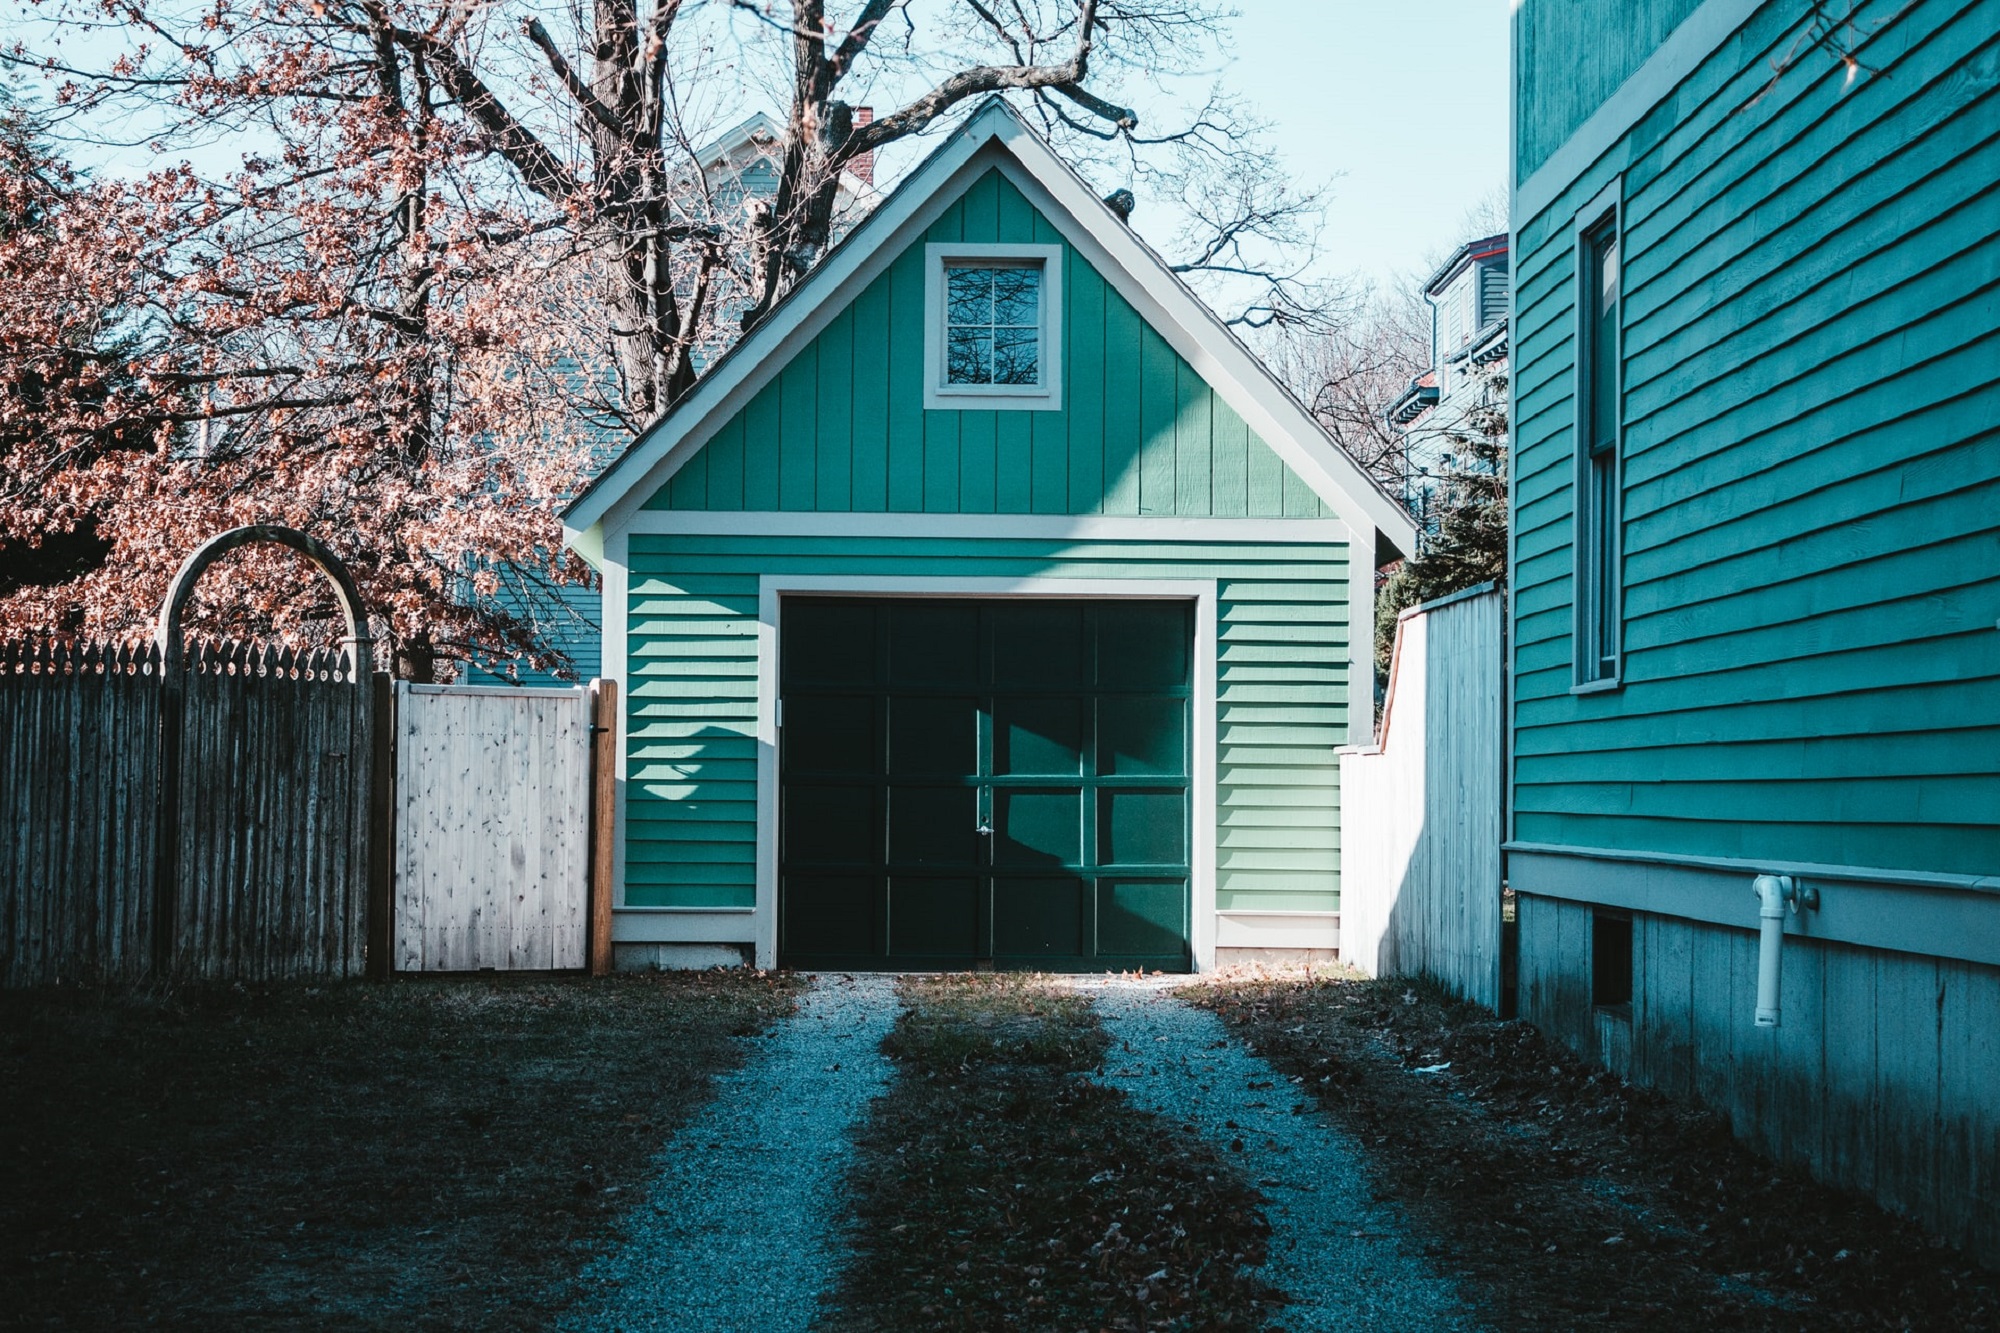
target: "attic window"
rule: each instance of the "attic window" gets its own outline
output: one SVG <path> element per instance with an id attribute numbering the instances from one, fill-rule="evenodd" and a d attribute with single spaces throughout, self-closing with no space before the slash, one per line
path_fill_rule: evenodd
<path id="1" fill-rule="evenodd" d="M 926 305 L 927 315 L 925 405 L 932 408 L 1053 410 L 1060 407 L 1061 248 L 1052 245 L 934 244 L 927 247 Z"/>

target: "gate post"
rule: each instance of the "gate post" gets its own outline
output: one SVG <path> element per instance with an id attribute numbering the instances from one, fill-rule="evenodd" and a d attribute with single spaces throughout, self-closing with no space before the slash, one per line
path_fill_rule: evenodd
<path id="1" fill-rule="evenodd" d="M 590 799 L 589 930 L 586 965 L 592 976 L 608 975 L 612 964 L 612 919 L 614 860 L 616 769 L 618 713 L 618 685 L 614 679 L 596 679 L 590 685 L 590 733 L 591 783 Z"/>
<path id="2" fill-rule="evenodd" d="M 369 674 L 371 733 L 368 839 L 368 893 L 366 913 L 366 975 L 372 980 L 387 980 L 394 971 L 394 948 L 395 780 L 397 728 L 394 682 L 386 672 Z"/>

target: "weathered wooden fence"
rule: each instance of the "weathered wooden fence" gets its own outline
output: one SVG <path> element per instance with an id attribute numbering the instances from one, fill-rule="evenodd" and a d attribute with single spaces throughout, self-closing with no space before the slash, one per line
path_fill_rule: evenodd
<path id="1" fill-rule="evenodd" d="M 1491 584 L 1405 611 L 1398 624 L 1391 677 L 1377 745 L 1341 751 L 1342 954 L 1355 967 L 1374 975 L 1430 976 L 1461 997 L 1498 1008 L 1501 994 L 1502 844 L 1504 785 L 1503 597 Z"/>
<path id="2" fill-rule="evenodd" d="M 0 645 L 0 985 L 39 984 L 66 978 L 129 978 L 163 969 L 175 975 L 245 980 L 358 973 L 363 967 L 372 721 L 367 690 L 343 652 L 301 652 L 255 644 L 196 644 L 186 655 L 178 701 L 168 695 L 156 646 Z M 162 726 L 167 707 L 179 709 L 175 727 Z"/>
<path id="3" fill-rule="evenodd" d="M 256 644 L 192 644 L 170 681 L 155 645 L 0 644 L 0 986 L 163 976 L 221 981 L 351 976 L 403 968 L 570 968 L 608 964 L 614 686 L 564 691 L 403 687 L 400 714 L 409 729 L 398 779 L 397 696 L 384 676 L 358 675 L 346 651 L 298 652 Z"/>
<path id="4" fill-rule="evenodd" d="M 585 964 L 590 868 L 591 714 L 588 690 L 399 685 L 396 691 L 397 765 L 396 915 L 395 967 L 405 971 L 577 968 Z"/>

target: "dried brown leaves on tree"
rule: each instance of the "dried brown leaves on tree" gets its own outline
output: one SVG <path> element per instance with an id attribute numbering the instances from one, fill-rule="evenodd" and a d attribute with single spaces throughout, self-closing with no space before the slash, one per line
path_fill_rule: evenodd
<path id="1" fill-rule="evenodd" d="M 10 134 L 30 168 L 11 170 L 0 242 L 6 344 L 0 348 L 0 482 L 9 503 L 0 533 L 0 625 L 119 633 L 143 623 L 173 567 L 199 540 L 240 521 L 292 522 L 318 533 L 353 563 L 403 673 L 427 679 L 443 661 L 546 650 L 556 584 L 584 573 L 561 553 L 557 508 L 600 455 L 659 417 L 743 326 L 761 317 L 833 243 L 854 163 L 992 93 L 1014 93 L 1080 161 L 1186 208 L 1184 274 L 1235 303 L 1227 316 L 1247 326 L 1309 324 L 1331 304 L 1284 252 L 1309 236 L 1316 199 L 1286 187 L 1240 108 L 1217 96 L 1178 123 L 1149 129 L 1117 98 L 1120 78 L 1194 70 L 1223 16 L 1210 0 L 863 0 L 834 16 L 821 0 L 575 0 L 555 8 L 455 0 L 19 0 L 7 64 L 34 75 L 49 138 Z M 775 192 L 750 204 L 698 151 L 751 61 L 750 46 L 785 74 Z M 268 556 L 246 555 L 210 589 L 211 625 L 310 636 L 324 612 Z M 120 139 L 156 147 L 153 170 L 85 179 L 68 174 L 44 141 L 102 147 Z"/>

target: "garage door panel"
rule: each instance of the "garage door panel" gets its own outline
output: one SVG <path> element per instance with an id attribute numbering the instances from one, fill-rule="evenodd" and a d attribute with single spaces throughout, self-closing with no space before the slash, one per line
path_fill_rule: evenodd
<path id="1" fill-rule="evenodd" d="M 876 696 L 864 694 L 848 695 L 802 695 L 792 703 L 783 733 L 787 771 L 795 775 L 867 775 L 877 771 L 877 739 L 881 731 Z"/>
<path id="2" fill-rule="evenodd" d="M 980 677 L 978 608 L 961 603 L 938 603 L 912 600 L 888 604 L 889 682 L 896 686 L 921 686 L 953 689 L 977 687 Z"/>
<path id="3" fill-rule="evenodd" d="M 892 696 L 888 701 L 889 729 L 889 771 L 893 777 L 935 776 L 963 777 L 976 772 L 980 713 L 978 697 Z"/>
<path id="4" fill-rule="evenodd" d="M 1150 689 L 1184 687 L 1190 680 L 1189 664 L 1191 648 L 1184 605 L 1176 603 L 1136 602 L 1104 606 L 1100 612 L 1097 684 L 1104 689 Z"/>
<path id="5" fill-rule="evenodd" d="M 1019 698 L 994 700 L 993 711 L 994 772 L 999 776 L 1074 777 L 1081 773 L 1085 748 L 1085 701 L 1080 698 Z"/>
<path id="6" fill-rule="evenodd" d="M 888 858 L 896 866 L 975 866 L 980 856 L 976 826 L 977 793 L 972 787 L 944 786 L 894 786 L 889 789 Z"/>
<path id="7" fill-rule="evenodd" d="M 834 603 L 822 604 L 804 603 L 786 609 L 782 670 L 787 683 L 796 687 L 872 687 L 877 679 L 875 612 L 866 603 L 856 607 Z"/>
<path id="8" fill-rule="evenodd" d="M 1099 954 L 1117 957 L 1156 957 L 1177 954 L 1188 935 L 1187 907 L 1187 881 L 1178 879 L 1145 880 L 1105 879 L 1097 881 L 1096 901 Z"/>
<path id="9" fill-rule="evenodd" d="M 995 879 L 994 884 L 993 951 L 996 958 L 1074 958 L 1086 955 L 1088 894 L 1086 880 L 1071 878 Z"/>
<path id="10" fill-rule="evenodd" d="M 1099 774 L 1113 776 L 1183 775 L 1188 771 L 1188 709 L 1186 700 L 1177 697 L 1107 696 L 1098 702 L 1097 766 Z"/>
<path id="11" fill-rule="evenodd" d="M 994 860 L 999 865 L 1075 865 L 1082 860 L 1083 793 L 1078 789 L 1053 790 L 1002 790 L 995 793 Z"/>
<path id="12" fill-rule="evenodd" d="M 1051 690 L 1074 689 L 1085 681 L 1085 608 L 1074 603 L 1023 602 L 998 604 L 991 611 L 992 681 L 996 690 Z"/>
<path id="13" fill-rule="evenodd" d="M 784 908 L 781 930 L 788 943 L 808 943 L 814 953 L 855 955 L 879 952 L 882 947 L 877 926 L 883 881 L 877 876 L 834 876 L 796 875 L 785 877 L 781 898 Z"/>
<path id="14" fill-rule="evenodd" d="M 889 953 L 898 958 L 934 956 L 969 958 L 977 955 L 980 917 L 979 878 L 971 876 L 959 878 L 928 878 L 901 876 L 890 879 L 889 906 Z"/>
<path id="15" fill-rule="evenodd" d="M 789 785 L 785 810 L 785 848 L 789 861 L 812 863 L 878 863 L 881 853 L 879 837 L 880 819 L 876 789 L 871 786 L 817 784 L 804 782 Z"/>
<path id="16" fill-rule="evenodd" d="M 1108 865 L 1155 866 L 1178 866 L 1186 861 L 1186 797 L 1183 789 L 1106 790 L 1099 793 L 1100 864 Z"/>

